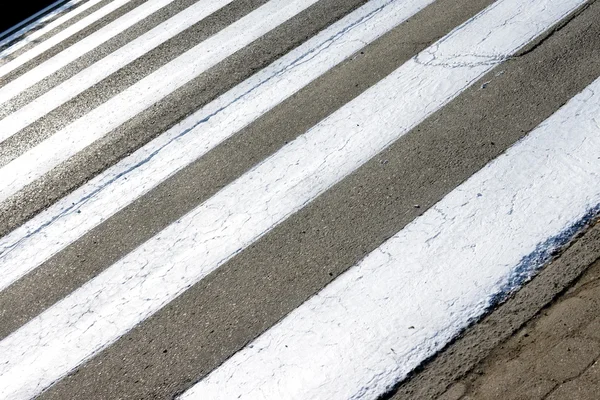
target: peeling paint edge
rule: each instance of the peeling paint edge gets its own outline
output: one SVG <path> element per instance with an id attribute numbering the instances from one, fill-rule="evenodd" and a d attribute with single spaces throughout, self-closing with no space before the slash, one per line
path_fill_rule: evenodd
<path id="1" fill-rule="evenodd" d="M 421 372 L 435 359 L 448 350 L 469 330 L 482 321 L 508 300 L 528 283 L 538 276 L 550 263 L 559 258 L 581 237 L 596 223 L 600 221 L 600 202 L 587 210 L 582 218 L 572 223 L 568 228 L 538 244 L 533 252 L 523 257 L 506 279 L 506 283 L 501 286 L 499 290 L 488 297 L 485 311 L 479 316 L 468 320 L 464 327 L 445 345 L 441 349 L 425 359 L 407 375 L 379 396 L 376 400 L 392 400 L 400 387 L 412 379 Z"/>

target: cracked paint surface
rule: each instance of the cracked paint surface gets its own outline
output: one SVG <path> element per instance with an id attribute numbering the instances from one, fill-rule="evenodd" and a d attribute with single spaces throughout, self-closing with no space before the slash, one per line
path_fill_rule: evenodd
<path id="1" fill-rule="evenodd" d="M 439 350 L 473 321 L 477 319 L 502 296 L 522 283 L 523 264 L 530 270 L 539 268 L 554 247 L 573 235 L 576 227 L 600 211 L 600 128 L 597 119 L 600 114 L 600 78 L 499 158 L 489 164 L 433 207 L 229 360 L 182 396 L 181 400 L 204 399 L 322 399 L 374 399 L 389 390 L 422 362 Z"/>
<path id="2" fill-rule="evenodd" d="M 99 224 L 220 143 L 363 47 L 428 5 L 432 0 L 377 0 L 371 1 L 301 45 L 260 72 L 229 91 L 162 135 L 92 180 L 45 211 L 0 240 L 0 290 L 5 288 Z"/>
<path id="3" fill-rule="evenodd" d="M 82 117 L 67 126 L 0 169 L 0 203 L 64 161 L 70 158 L 130 119 L 170 94 L 221 61 L 309 7 L 320 0 L 272 0 L 227 27 L 147 76 Z"/>
<path id="4" fill-rule="evenodd" d="M 72 99 L 76 96 L 161 44 L 233 1 L 234 0 L 214 0 L 208 3 L 202 2 L 196 3 L 164 22 L 97 62 L 37 98 L 33 101 L 0 121 L 0 142 L 10 137 L 56 108 Z M 45 78 L 60 67 L 68 64 L 74 60 L 63 52 L 55 56 L 57 62 L 44 63 L 6 85 L 0 89 L 0 104 Z M 122 30 L 145 17 L 159 7 L 165 7 L 174 0 L 162 0 L 161 3 L 153 4 L 142 12 L 137 8 L 131 12 L 138 11 L 133 18 L 129 18 L 128 24 L 120 23 L 118 27 Z M 95 47 L 97 42 L 88 37 L 67 50 L 74 56 L 78 57 Z"/>
<path id="5" fill-rule="evenodd" d="M 580 1 L 538 0 L 521 9 L 517 0 L 503 0 L 455 30 L 437 46 L 440 58 L 464 54 L 489 54 L 489 62 L 451 66 L 417 62 L 423 53 L 407 63 L 373 87 L 254 168 L 118 262 L 0 342 L 0 394 L 11 399 L 27 398 L 36 394 L 111 343 L 233 256 L 365 162 L 457 95 L 501 60 L 510 55 L 584 2 Z M 448 339 L 450 330 L 434 331 L 415 328 L 416 348 L 432 350 Z M 391 375 L 386 366 L 356 381 L 361 384 L 360 393 L 368 394 L 385 386 L 385 378 Z M 450 313 L 453 321 L 464 307 L 441 301 L 445 306 L 428 315 L 434 321 L 444 321 Z M 395 373 L 416 364 L 420 353 L 411 353 L 402 358 L 388 355 L 386 360 L 393 363 Z M 437 276 L 419 264 L 409 276 L 434 281 Z M 362 328 L 371 335 L 392 334 L 385 326 L 366 325 Z M 337 339 L 356 351 L 357 341 L 340 335 Z M 398 318 L 425 315 L 426 309 L 418 307 Z M 354 299 L 357 307 L 371 303 L 368 296 Z M 369 287 L 377 291 L 392 287 L 385 281 Z M 466 242 L 467 255 L 475 260 L 477 254 L 471 244 Z M 332 303 L 349 313 L 350 309 L 336 300 Z M 348 369 L 366 371 L 348 361 Z M 334 346 L 325 346 L 328 350 L 332 360 L 335 353 Z M 414 281 L 399 280 L 409 289 Z M 430 239 L 429 232 L 422 232 L 420 239 Z M 357 282 L 367 283 L 369 275 L 364 275 Z M 386 254 L 378 252 L 376 258 L 387 260 Z M 482 273 L 492 276 L 492 272 L 482 269 Z M 304 336 L 317 332 L 309 329 Z M 380 359 L 374 354 L 366 357 Z"/>

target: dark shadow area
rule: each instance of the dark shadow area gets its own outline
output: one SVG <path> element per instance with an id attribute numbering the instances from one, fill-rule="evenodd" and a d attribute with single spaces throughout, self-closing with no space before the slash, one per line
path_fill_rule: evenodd
<path id="1" fill-rule="evenodd" d="M 0 36 L 4 32 L 30 17 L 49 6 L 55 4 L 55 6 L 46 11 L 49 12 L 65 3 L 67 1 L 47 0 L 24 0 L 20 1 L 12 2 L 8 4 L 4 4 L 4 9 L 0 14 Z"/>

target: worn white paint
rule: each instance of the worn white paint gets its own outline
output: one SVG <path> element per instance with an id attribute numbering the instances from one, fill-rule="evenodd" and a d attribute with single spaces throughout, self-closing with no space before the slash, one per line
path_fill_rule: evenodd
<path id="1" fill-rule="evenodd" d="M 47 60 L 36 66 L 22 75 L 0 88 L 0 104 L 10 99 L 77 59 L 139 22 L 150 15 L 173 2 L 175 0 L 148 0 L 148 1 L 108 24 Z M 43 42 L 12 62 L 0 67 L 0 76 L 10 70 L 9 66 L 27 59 L 29 54 L 44 46 L 48 48 L 52 47 L 46 44 L 62 34 L 62 32 Z M 4 140 L 4 134 L 0 137 L 0 141 Z M 121 0 L 115 0 L 112 4 Z M 42 54 L 40 50 L 37 54 Z M 67 28 L 64 32 L 71 28 Z"/>
<path id="2" fill-rule="evenodd" d="M 0 202 L 5 199 L 100 138 L 157 102 L 216 64 L 296 15 L 319 0 L 272 0 L 247 15 L 139 81 L 25 153 L 0 169 Z"/>
<path id="3" fill-rule="evenodd" d="M 181 400 L 208 399 L 289 399 L 375 399 L 402 379 L 423 361 L 439 350 L 472 321 L 484 313 L 494 297 L 511 286 L 510 279 L 523 259 L 547 244 L 547 240 L 566 231 L 600 204 L 600 78 L 520 142 L 457 188 L 437 204 L 237 354 L 182 396 Z"/>
<path id="4" fill-rule="evenodd" d="M 16 43 L 5 49 L 0 52 L 0 59 L 4 59 L 17 50 L 46 34 L 102 1 L 103 0 L 90 0 L 71 10 L 69 10 L 59 17 L 21 39 Z M 38 20 L 26 26 L 0 41 L 0 47 L 7 44 L 39 26 L 69 8 L 81 3 L 82 0 L 73 0 L 60 7 Z"/>
<path id="5" fill-rule="evenodd" d="M 0 77 L 2 77 L 18 68 L 27 62 L 31 60 L 63 41 L 74 35 L 117 9 L 131 0 L 114 0 L 105 6 L 91 14 L 83 18 L 79 21 L 61 31 L 10 61 L 0 67 Z M 2 95 L 0 103 L 6 100 Z"/>
<path id="6" fill-rule="evenodd" d="M 359 166 L 459 93 L 477 78 L 577 7 L 583 1 L 547 0 L 543 1 L 501 0 L 430 48 L 272 156 L 261 163 L 192 211 L 0 342 L 0 395 L 16 400 L 32 396 L 114 341 L 190 287 Z M 467 62 L 478 54 L 475 64 Z"/>
<path id="7" fill-rule="evenodd" d="M 54 109 L 65 103 L 139 57 L 233 1 L 234 0 L 214 0 L 209 2 L 200 1 L 196 3 L 127 44 L 44 94 L 38 97 L 33 101 L 0 121 L 0 142 L 8 138 Z M 31 85 L 30 81 L 26 79 L 25 85 Z"/>
<path id="8" fill-rule="evenodd" d="M 5 288 L 124 207 L 132 202 L 239 130 L 360 49 L 417 12 L 432 0 L 373 0 L 323 31 L 252 77 L 234 88 L 122 161 L 98 176 L 39 215 L 0 240 L 0 290 Z"/>

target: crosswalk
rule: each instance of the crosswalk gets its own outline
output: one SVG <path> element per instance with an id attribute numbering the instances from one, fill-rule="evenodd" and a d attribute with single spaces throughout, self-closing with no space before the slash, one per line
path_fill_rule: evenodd
<path id="1" fill-rule="evenodd" d="M 600 37 L 588 23 L 586 30 L 569 21 L 600 19 L 600 6 L 592 0 L 311 0 L 92 0 L 76 2 L 14 42 L 0 53 L 0 398 L 373 399 L 393 393 L 394 387 L 466 328 L 542 269 L 551 255 L 600 212 L 600 68 L 593 60 Z M 582 55 L 563 57 L 552 46 Z M 542 79 L 554 74 L 565 86 Z"/>

